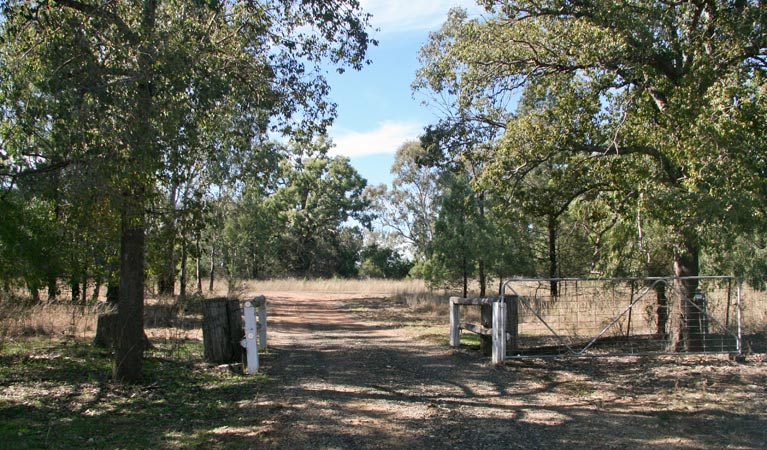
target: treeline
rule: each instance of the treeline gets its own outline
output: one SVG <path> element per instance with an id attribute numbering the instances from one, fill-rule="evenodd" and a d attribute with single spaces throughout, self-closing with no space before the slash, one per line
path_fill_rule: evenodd
<path id="1" fill-rule="evenodd" d="M 364 194 L 367 183 L 350 164 L 348 158 L 327 156 L 328 145 L 324 139 L 307 145 L 267 142 L 253 153 L 259 159 L 238 162 L 236 184 L 210 183 L 211 168 L 201 163 L 179 169 L 157 185 L 147 208 L 146 273 L 150 288 L 162 295 L 186 294 L 189 286 L 198 291 L 210 289 L 216 277 L 224 278 L 233 286 L 238 280 L 283 277 L 360 277 L 403 278 L 412 266 L 396 251 L 373 242 L 365 243 L 365 232 L 373 218 L 369 197 Z M 117 296 L 116 286 L 119 281 L 119 215 L 102 200 L 99 192 L 78 192 L 81 173 L 70 179 L 63 176 L 40 173 L 22 177 L 2 197 L 3 222 L 0 231 L 0 278 L 7 293 L 24 286 L 32 298 L 39 299 L 42 291 L 51 299 L 59 298 L 62 282 L 68 286 L 73 300 L 86 302 L 104 294 Z"/>

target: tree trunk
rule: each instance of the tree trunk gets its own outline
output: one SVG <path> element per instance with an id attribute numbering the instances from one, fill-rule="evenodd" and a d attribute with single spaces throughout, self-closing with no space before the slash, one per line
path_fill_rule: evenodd
<path id="1" fill-rule="evenodd" d="M 48 279 L 47 288 L 48 301 L 52 301 L 56 299 L 58 295 L 57 279 L 55 275 L 49 275 Z"/>
<path id="2" fill-rule="evenodd" d="M 117 332 L 118 328 L 117 323 L 118 317 L 116 312 L 107 312 L 109 313 L 99 314 L 97 320 L 97 329 L 93 344 L 99 347 L 111 349 L 114 349 L 117 341 Z M 144 333 L 142 340 L 143 349 L 146 350 L 150 348 L 149 340 Z"/>
<path id="3" fill-rule="evenodd" d="M 102 276 L 99 271 L 95 276 L 94 281 L 94 286 L 91 298 L 91 302 L 94 303 L 99 300 L 98 299 L 102 282 Z"/>
<path id="4" fill-rule="evenodd" d="M 73 303 L 77 303 L 80 299 L 80 286 L 77 280 L 75 275 L 73 274 L 70 279 L 71 298 L 71 302 Z"/>
<path id="5" fill-rule="evenodd" d="M 462 258 L 462 266 L 463 288 L 463 296 L 465 299 L 468 295 L 468 280 L 467 259 L 464 253 L 464 255 Z"/>
<path id="6" fill-rule="evenodd" d="M 173 296 L 175 292 L 176 270 L 175 248 L 176 238 L 176 215 L 175 210 L 178 186 L 173 185 L 170 190 L 169 209 L 170 210 L 169 217 L 165 217 L 166 222 L 162 232 L 166 240 L 165 262 L 162 273 L 158 281 L 158 293 L 161 295 Z"/>
<path id="7" fill-rule="evenodd" d="M 478 274 L 479 278 L 480 290 L 479 297 L 485 297 L 486 293 L 487 282 L 485 270 L 485 265 L 484 258 L 479 258 L 478 265 Z"/>
<path id="8" fill-rule="evenodd" d="M 133 383 L 140 382 L 143 376 L 143 349 L 142 341 L 144 334 L 143 328 L 144 304 L 144 264 L 145 230 L 142 195 L 138 193 L 129 199 L 124 199 L 128 204 L 122 214 L 120 273 L 119 295 L 113 376 L 116 381 Z"/>
<path id="9" fill-rule="evenodd" d="M 548 245 L 549 267 L 549 278 L 557 278 L 558 269 L 556 248 L 557 228 L 557 221 L 555 215 L 549 215 L 547 224 L 548 232 Z M 550 283 L 550 288 L 552 298 L 558 297 L 558 282 L 552 280 Z"/>
<path id="10" fill-rule="evenodd" d="M 199 236 L 196 236 L 195 244 L 196 248 L 195 268 L 196 274 L 195 272 L 196 278 L 196 289 L 198 293 L 202 293 L 202 284 L 201 261 L 201 253 L 200 240 Z"/>
<path id="11" fill-rule="evenodd" d="M 82 272 L 81 283 L 82 287 L 81 296 L 81 300 L 82 304 L 86 304 L 88 300 L 87 299 L 87 289 L 88 275 L 88 271 L 87 266 L 83 268 Z"/>
<path id="12" fill-rule="evenodd" d="M 657 336 L 662 337 L 667 337 L 668 310 L 668 299 L 666 293 L 666 284 L 658 282 L 655 287 L 657 301 L 656 312 L 657 319 L 656 332 Z"/>
<path id="13" fill-rule="evenodd" d="M 184 239 L 182 239 L 181 269 L 180 278 L 180 293 L 179 295 L 182 300 L 186 297 L 187 269 L 187 260 L 186 243 Z"/>
<path id="14" fill-rule="evenodd" d="M 108 304 L 117 305 L 119 301 L 119 281 L 115 280 L 113 275 L 110 275 L 107 285 L 106 300 Z"/>
<path id="15" fill-rule="evenodd" d="M 113 370 L 114 379 L 118 382 L 139 383 L 143 378 L 144 299 L 145 251 L 145 204 L 148 183 L 145 178 L 154 173 L 157 157 L 152 121 L 153 99 L 153 70 L 155 50 L 153 46 L 158 0 L 143 0 L 140 27 L 141 42 L 137 47 L 136 68 L 135 103 L 128 119 L 130 145 L 128 158 L 124 162 L 124 180 L 126 184 L 121 205 L 121 235 L 120 280 L 115 359 Z"/>
<path id="16" fill-rule="evenodd" d="M 211 244 L 210 262 L 209 281 L 209 293 L 212 293 L 214 288 L 215 266 L 215 261 L 214 257 L 215 253 L 215 244 Z"/>
<path id="17" fill-rule="evenodd" d="M 705 326 L 705 314 L 695 295 L 698 288 L 698 279 L 685 279 L 685 277 L 697 277 L 699 273 L 699 249 L 689 238 L 674 255 L 674 270 L 676 278 L 675 283 L 678 296 L 679 333 L 678 342 L 680 341 L 685 351 L 694 352 L 704 350 Z"/>

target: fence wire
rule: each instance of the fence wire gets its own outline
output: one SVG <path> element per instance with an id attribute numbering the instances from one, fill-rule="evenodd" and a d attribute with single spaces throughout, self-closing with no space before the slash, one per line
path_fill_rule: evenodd
<path id="1" fill-rule="evenodd" d="M 731 277 L 690 277 L 682 278 L 519 279 L 507 281 L 503 286 L 503 296 L 516 304 L 516 320 L 512 320 L 507 327 L 517 326 L 506 336 L 517 336 L 507 344 L 507 358 L 583 356 L 600 356 L 696 353 L 738 354 L 742 353 L 741 338 L 741 289 Z"/>

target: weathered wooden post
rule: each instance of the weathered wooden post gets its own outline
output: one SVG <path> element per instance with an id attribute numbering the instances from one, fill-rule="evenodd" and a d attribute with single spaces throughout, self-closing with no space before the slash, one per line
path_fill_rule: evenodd
<path id="1" fill-rule="evenodd" d="M 506 354 L 506 303 L 500 300 L 492 302 L 492 364 L 500 364 L 504 361 Z"/>
<path id="2" fill-rule="evenodd" d="M 460 345 L 460 305 L 456 301 L 458 297 L 451 297 L 449 301 L 450 313 L 450 346 L 457 347 Z"/>
<path id="3" fill-rule="evenodd" d="M 205 301 L 203 324 L 204 356 L 207 361 L 219 363 L 241 362 L 243 350 L 240 344 L 243 334 L 243 327 L 239 299 L 218 298 Z"/>
<path id="4" fill-rule="evenodd" d="M 259 342 L 258 340 L 260 350 L 266 350 L 267 346 L 267 320 L 266 299 L 262 294 L 255 299 L 261 303 L 258 305 L 259 311 Z"/>
<path id="5" fill-rule="evenodd" d="M 485 330 L 489 330 L 493 325 L 493 305 L 488 301 L 480 302 L 480 325 Z M 482 333 L 480 336 L 480 350 L 484 356 L 491 356 L 492 352 L 492 336 L 488 333 Z"/>
<path id="6" fill-rule="evenodd" d="M 507 351 L 515 352 L 518 348 L 518 331 L 519 327 L 518 300 L 518 296 L 508 296 L 503 298 L 506 303 L 507 320 L 506 321 L 507 347 Z"/>

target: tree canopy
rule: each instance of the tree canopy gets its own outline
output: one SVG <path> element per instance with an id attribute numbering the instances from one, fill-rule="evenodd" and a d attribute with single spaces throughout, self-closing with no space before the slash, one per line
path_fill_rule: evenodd
<path id="1" fill-rule="evenodd" d="M 216 174 L 228 181 L 232 162 L 245 160 L 247 154 L 260 153 L 267 132 L 287 134 L 304 140 L 323 132 L 333 119 L 336 107 L 325 99 L 329 89 L 318 62 L 361 69 L 369 44 L 367 17 L 355 1 L 214 1 L 146 0 L 138 2 L 112 2 L 92 0 L 2 1 L 0 87 L 2 162 L 0 173 L 4 197 L 35 173 L 61 173 L 75 178 L 75 186 L 91 186 L 108 200 L 119 217 L 120 262 L 118 314 L 121 332 L 116 354 L 115 378 L 134 382 L 141 377 L 141 342 L 144 291 L 146 214 L 152 199 L 159 194 L 159 181 L 166 173 L 172 189 L 179 184 L 177 167 L 203 158 L 209 167 L 224 166 Z M 92 198 L 77 205 L 89 209 Z"/>

